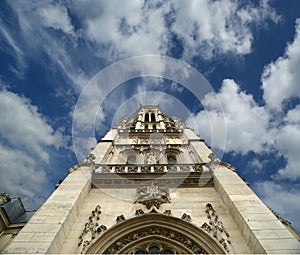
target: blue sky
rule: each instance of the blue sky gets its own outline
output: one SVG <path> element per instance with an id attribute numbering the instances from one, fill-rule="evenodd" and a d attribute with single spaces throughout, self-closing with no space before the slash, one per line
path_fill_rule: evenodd
<path id="1" fill-rule="evenodd" d="M 98 72 L 111 65 L 126 58 L 144 55 L 163 55 L 183 61 L 202 73 L 213 87 L 222 105 L 224 114 L 220 114 L 215 97 L 209 93 L 199 102 L 195 96 L 181 85 L 164 79 L 141 77 L 122 83 L 107 96 L 99 106 L 95 126 L 95 138 L 100 139 L 122 114 L 132 114 L 140 104 L 160 104 L 169 115 L 178 115 L 189 124 L 210 144 L 214 133 L 218 133 L 218 122 L 222 117 L 226 124 L 226 145 L 222 159 L 234 165 L 240 175 L 246 178 L 250 185 L 266 204 L 292 223 L 295 228 L 300 232 L 300 187 L 299 183 L 300 173 L 300 83 L 300 1 L 295 0 L 275 1 L 192 1 L 97 1 L 93 0 L 65 1 L 12 1 L 2 0 L 0 4 L 0 164 L 1 192 L 6 192 L 12 196 L 21 196 L 27 209 L 36 209 L 51 193 L 56 182 L 67 175 L 67 169 L 78 162 L 72 146 L 72 129 L 73 113 L 78 99 L 86 85 Z M 95 101 L 95 94 L 90 95 L 88 102 Z M 110 89 L 101 84 L 98 91 Z M 216 138 L 216 150 L 222 143 Z M 83 116 L 83 124 L 90 116 Z"/>

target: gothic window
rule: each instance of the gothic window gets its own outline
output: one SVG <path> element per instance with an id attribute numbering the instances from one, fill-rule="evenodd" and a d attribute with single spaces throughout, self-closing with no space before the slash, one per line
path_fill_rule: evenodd
<path id="1" fill-rule="evenodd" d="M 156 125 L 153 125 L 153 129 L 155 130 L 156 129 Z"/>
<path id="2" fill-rule="evenodd" d="M 177 160 L 176 159 L 176 155 L 170 154 L 166 156 L 168 157 L 167 158 L 168 164 L 176 164 Z"/>
<path id="3" fill-rule="evenodd" d="M 146 113 L 145 116 L 145 122 L 149 122 L 149 113 Z"/>
<path id="4" fill-rule="evenodd" d="M 136 156 L 132 154 L 130 154 L 129 156 L 128 154 L 127 160 L 127 164 L 135 164 L 136 162 Z"/>
<path id="5" fill-rule="evenodd" d="M 148 125 L 145 125 L 145 129 L 148 129 Z"/>
<path id="6" fill-rule="evenodd" d="M 164 242 L 156 242 L 154 243 L 150 241 L 140 245 L 140 247 L 136 247 L 134 252 L 132 253 L 137 254 L 176 254 L 176 248 L 171 246 Z"/>
<path id="7" fill-rule="evenodd" d="M 153 113 L 151 113 L 151 121 L 153 122 L 157 121 L 155 119 L 155 114 Z"/>
<path id="8" fill-rule="evenodd" d="M 159 250 L 160 250 L 159 247 L 155 246 L 151 246 L 150 248 L 149 246 L 149 253 L 152 254 L 158 254 Z"/>

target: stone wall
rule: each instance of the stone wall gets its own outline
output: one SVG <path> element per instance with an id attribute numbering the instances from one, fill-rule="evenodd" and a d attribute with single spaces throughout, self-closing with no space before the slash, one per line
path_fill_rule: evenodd
<path id="1" fill-rule="evenodd" d="M 167 203 L 161 204 L 159 210 L 162 214 L 166 210 L 171 210 L 171 215 L 180 218 L 185 214 L 191 217 L 190 222 L 200 228 L 205 223 L 209 222 L 208 216 L 206 210 L 206 205 L 209 203 L 213 205 L 215 212 L 218 216 L 224 227 L 229 234 L 229 238 L 231 243 L 230 252 L 239 253 L 248 253 L 250 252 L 235 222 L 230 215 L 228 211 L 224 206 L 219 196 L 213 187 L 199 188 L 178 188 L 170 193 L 171 203 Z M 101 214 L 99 215 L 98 226 L 104 225 L 106 230 L 117 224 L 117 217 L 123 215 L 127 219 L 136 217 L 136 211 L 141 209 L 147 214 L 147 209 L 145 205 L 141 204 L 134 204 L 133 201 L 136 193 L 136 189 L 120 189 L 118 194 L 117 190 L 101 189 L 93 188 L 85 200 L 78 217 L 64 243 L 59 253 L 81 253 L 82 245 L 78 246 L 83 229 L 85 229 L 85 224 L 89 222 L 89 217 L 91 217 L 91 212 L 95 209 L 97 205 L 101 205 Z M 112 193 L 115 197 L 111 197 Z M 122 197 L 122 199 L 117 198 Z M 102 234 L 96 237 L 97 238 Z"/>
<path id="2" fill-rule="evenodd" d="M 27 253 L 31 254 L 36 253 L 59 253 L 75 222 L 77 222 L 78 216 L 81 212 L 84 202 L 90 191 L 91 184 L 90 179 L 90 170 L 86 167 L 82 167 L 69 174 L 62 184 L 61 184 L 38 211 L 34 214 L 30 220 L 18 234 L 3 252 L 4 253 Z"/>
<path id="3" fill-rule="evenodd" d="M 219 194 L 225 206 L 229 211 L 235 221 L 252 253 L 280 253 L 284 254 L 289 253 L 300 253 L 300 243 L 292 234 L 276 217 L 236 173 L 223 166 L 220 166 L 214 170 L 214 185 Z"/>

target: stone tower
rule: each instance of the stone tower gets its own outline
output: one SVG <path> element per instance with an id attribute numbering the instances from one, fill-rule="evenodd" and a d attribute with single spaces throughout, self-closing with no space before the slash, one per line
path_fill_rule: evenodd
<path id="1" fill-rule="evenodd" d="M 141 106 L 130 118 L 125 117 L 102 138 L 83 162 L 69 169 L 69 174 L 43 205 L 7 247 L 4 253 L 149 253 L 155 254 L 188 253 L 300 253 L 300 244 L 295 233 L 271 212 L 236 173 L 234 167 L 219 160 L 201 138 L 175 116 L 171 118 L 158 106 Z"/>

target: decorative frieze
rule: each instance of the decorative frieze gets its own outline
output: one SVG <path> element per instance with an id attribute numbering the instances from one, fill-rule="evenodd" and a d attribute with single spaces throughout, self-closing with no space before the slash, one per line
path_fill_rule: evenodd
<path id="1" fill-rule="evenodd" d="M 223 225 L 222 221 L 220 221 L 218 215 L 216 214 L 212 204 L 208 203 L 206 206 L 206 210 L 205 211 L 207 214 L 207 218 L 209 219 L 208 224 L 206 221 L 201 227 L 218 240 L 218 241 L 224 248 L 227 252 L 230 252 L 231 241 L 229 239 L 229 234 L 225 229 Z"/>
<path id="2" fill-rule="evenodd" d="M 199 244 L 195 242 L 190 238 L 174 230 L 157 227 L 153 227 L 149 228 L 146 228 L 131 232 L 131 233 L 120 238 L 104 251 L 104 254 L 116 254 L 122 249 L 130 243 L 142 238 L 144 239 L 149 236 L 155 236 L 156 240 L 158 235 L 159 236 L 177 242 L 186 247 L 194 253 L 197 254 L 207 254 L 208 252 L 204 250 L 204 248 L 199 245 Z M 183 252 L 179 251 L 177 252 L 181 253 Z"/>

